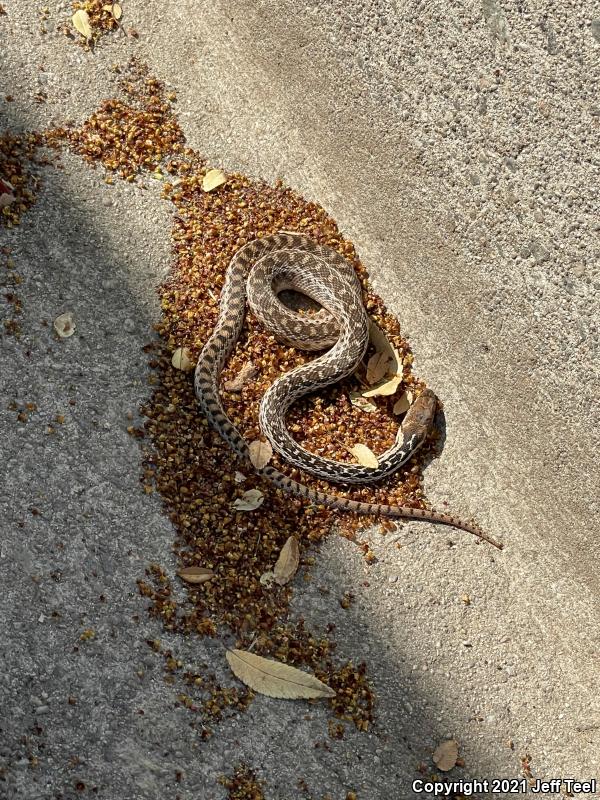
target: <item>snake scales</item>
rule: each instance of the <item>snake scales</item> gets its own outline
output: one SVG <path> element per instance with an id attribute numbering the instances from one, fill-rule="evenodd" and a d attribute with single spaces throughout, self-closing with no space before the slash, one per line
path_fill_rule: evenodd
<path id="1" fill-rule="evenodd" d="M 425 440 L 435 413 L 437 400 L 431 389 L 422 392 L 408 411 L 393 447 L 378 457 L 379 467 L 372 468 L 329 460 L 307 451 L 292 438 L 285 424 L 286 411 L 298 398 L 338 381 L 354 371 L 366 352 L 369 340 L 369 320 L 362 301 L 360 284 L 352 265 L 340 254 L 297 233 L 280 232 L 250 242 L 239 249 L 230 262 L 221 294 L 219 316 L 215 329 L 200 354 L 195 371 L 194 387 L 199 404 L 209 423 L 243 459 L 249 460 L 248 444 L 228 418 L 220 401 L 218 387 L 221 371 L 239 336 L 245 316 L 246 300 L 261 323 L 282 342 L 306 350 L 318 351 L 328 348 L 327 352 L 283 375 L 265 393 L 260 406 L 260 427 L 274 448 L 290 464 L 314 476 L 344 484 L 368 484 L 391 474 L 411 458 Z M 356 513 L 425 520 L 452 526 L 471 532 L 495 545 L 500 545 L 484 535 L 476 524 L 439 511 L 401 506 L 360 502 L 312 489 L 287 477 L 269 465 L 256 471 L 283 490 L 303 497 L 314 503 Z M 312 316 L 301 316 L 283 304 L 277 294 L 291 288 L 313 299 L 323 308 Z"/>

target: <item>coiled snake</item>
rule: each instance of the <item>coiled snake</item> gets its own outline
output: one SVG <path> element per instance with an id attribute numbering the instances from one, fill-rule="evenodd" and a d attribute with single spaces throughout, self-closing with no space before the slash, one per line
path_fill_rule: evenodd
<path id="1" fill-rule="evenodd" d="M 219 398 L 218 384 L 222 369 L 239 336 L 245 316 L 246 300 L 261 323 L 281 341 L 298 348 L 315 351 L 331 348 L 324 354 L 282 376 L 265 393 L 260 406 L 260 425 L 263 433 L 289 464 L 317 477 L 345 484 L 368 484 L 391 474 L 408 461 L 423 443 L 431 426 L 437 403 L 434 393 L 427 389 L 420 394 L 408 411 L 393 447 L 377 458 L 380 465 L 376 468 L 338 462 L 318 456 L 304 449 L 291 436 L 285 425 L 286 411 L 298 398 L 333 383 L 354 372 L 365 353 L 369 343 L 369 320 L 362 301 L 360 284 L 352 265 L 340 254 L 297 233 L 282 232 L 248 242 L 236 252 L 229 265 L 220 299 L 220 313 L 215 329 L 200 354 L 195 371 L 194 387 L 199 404 L 209 423 L 241 458 L 249 460 L 248 444 L 226 415 Z M 483 534 L 476 524 L 439 511 L 400 506 L 360 502 L 312 489 L 287 477 L 276 469 L 268 465 L 256 471 L 283 490 L 305 498 L 312 502 L 355 513 L 424 520 L 448 525 L 471 532 L 498 547 L 498 543 Z M 293 289 L 313 299 L 323 308 L 315 315 L 301 316 L 283 304 L 276 295 L 286 289 Z"/>

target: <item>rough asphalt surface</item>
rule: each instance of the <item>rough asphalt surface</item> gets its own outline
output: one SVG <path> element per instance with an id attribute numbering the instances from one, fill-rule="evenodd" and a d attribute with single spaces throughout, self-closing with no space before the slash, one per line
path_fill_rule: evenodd
<path id="1" fill-rule="evenodd" d="M 222 724 L 206 743 L 191 728 L 146 640 L 167 637 L 147 613 L 134 583 L 153 560 L 173 574 L 172 532 L 155 499 L 139 491 L 139 445 L 126 434 L 127 418 L 148 395 L 146 357 L 141 351 L 159 314 L 154 288 L 170 268 L 170 206 L 151 191 L 118 182 L 112 187 L 74 156 L 63 157 L 64 170 L 46 169 L 39 201 L 17 229 L 0 232 L 23 279 L 23 337 L 2 337 L 0 536 L 0 798 L 92 798 L 109 800 L 226 798 L 217 778 L 245 760 L 265 784 L 266 800 L 344 798 L 351 789 L 362 800 L 426 797 L 410 788 L 440 740 L 456 737 L 465 766 L 447 774 L 452 779 L 520 778 L 526 755 L 535 778 L 600 778 L 598 434 L 599 130 L 600 7 L 579 2 L 526 4 L 504 0 L 418 3 L 346 0 L 316 3 L 123 0 L 124 24 L 139 31 L 139 40 L 113 34 L 87 53 L 53 29 L 71 14 L 65 2 L 49 5 L 48 34 L 39 34 L 40 4 L 31 0 L 4 0 L 0 26 L 0 111 L 9 130 L 41 129 L 71 118 L 81 122 L 114 89 L 109 68 L 137 53 L 178 95 L 178 112 L 189 143 L 217 166 L 270 180 L 280 178 L 326 208 L 356 245 L 379 291 L 409 333 L 417 369 L 444 402 L 447 428 L 443 455 L 426 470 L 429 498 L 475 516 L 506 547 L 502 554 L 461 534 L 414 522 L 392 537 L 371 536 L 377 562 L 368 566 L 352 543 L 331 536 L 317 559 L 311 583 L 299 582 L 292 609 L 316 628 L 334 621 L 341 656 L 367 662 L 378 692 L 377 721 L 371 732 L 329 739 L 326 707 L 257 697 L 248 712 Z M 190 664 L 212 664 L 224 683 L 231 682 L 219 642 L 172 641 Z M 72 310 L 78 329 L 71 339 L 57 341 L 51 320 Z M 18 423 L 10 402 L 37 404 L 26 425 Z M 337 600 L 349 590 L 358 600 L 344 612 Z M 59 413 L 67 417 L 54 435 L 45 432 Z M 80 634 L 93 627 L 97 638 L 82 643 Z M 49 96 L 43 105 L 33 100 L 40 88 Z"/>

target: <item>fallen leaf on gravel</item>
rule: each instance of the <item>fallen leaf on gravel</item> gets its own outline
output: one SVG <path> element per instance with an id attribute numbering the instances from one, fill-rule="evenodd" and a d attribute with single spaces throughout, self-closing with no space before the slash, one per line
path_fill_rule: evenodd
<path id="1" fill-rule="evenodd" d="M 191 358 L 191 353 L 186 347 L 179 347 L 174 352 L 171 361 L 173 367 L 182 371 L 189 371 L 194 369 L 195 365 Z"/>
<path id="2" fill-rule="evenodd" d="M 7 181 L 0 179 L 0 208 L 7 206 L 13 203 L 16 198 L 14 194 L 14 187 Z"/>
<path id="3" fill-rule="evenodd" d="M 456 764 L 458 753 L 458 743 L 452 739 L 443 742 L 437 747 L 432 756 L 434 762 L 440 771 L 450 771 Z"/>
<path id="4" fill-rule="evenodd" d="M 309 699 L 335 696 L 335 691 L 312 675 L 283 663 L 262 657 L 246 651 L 235 649 L 227 651 L 226 657 L 232 671 L 237 678 L 256 692 L 272 697 L 290 699 Z"/>
<path id="5" fill-rule="evenodd" d="M 215 573 L 212 570 L 204 568 L 192 566 L 190 567 L 183 568 L 176 573 L 187 582 L 193 584 L 199 584 L 209 580 L 213 577 Z"/>
<path id="6" fill-rule="evenodd" d="M 78 10 L 72 17 L 72 21 L 73 25 L 77 31 L 89 41 L 92 37 L 92 29 L 89 20 L 88 13 L 84 10 Z"/>
<path id="7" fill-rule="evenodd" d="M 263 503 L 264 499 L 263 493 L 256 489 L 252 489 L 245 492 L 242 497 L 237 499 L 232 503 L 232 507 L 239 511 L 251 511 L 256 509 Z"/>
<path id="8" fill-rule="evenodd" d="M 378 325 L 371 320 L 369 328 L 369 338 L 377 353 L 386 354 L 391 362 L 388 368 L 388 373 L 392 375 L 402 371 L 402 360 L 398 352 L 388 340 L 386 335 Z"/>
<path id="9" fill-rule="evenodd" d="M 221 170 L 215 169 L 211 169 L 204 175 L 202 183 L 202 187 L 205 192 L 209 192 L 226 182 L 227 176 Z"/>
<path id="10" fill-rule="evenodd" d="M 356 407 L 363 411 L 370 413 L 377 411 L 377 406 L 369 401 L 367 398 L 363 397 L 361 393 L 357 392 L 350 392 L 349 397 L 351 404 Z"/>
<path id="11" fill-rule="evenodd" d="M 107 4 L 102 7 L 102 10 L 112 14 L 115 20 L 119 20 L 122 15 L 122 9 L 120 5 L 116 3 L 111 4 Z"/>
<path id="12" fill-rule="evenodd" d="M 376 468 L 380 465 L 379 464 L 378 460 L 374 453 L 364 444 L 357 444 L 347 450 L 353 455 L 362 466 Z"/>
<path id="13" fill-rule="evenodd" d="M 282 548 L 279 556 L 273 570 L 275 580 L 279 585 L 283 585 L 289 582 L 294 576 L 298 568 L 299 562 L 299 550 L 298 541 L 295 536 L 290 536 Z"/>
<path id="14" fill-rule="evenodd" d="M 413 396 L 411 392 L 405 391 L 397 401 L 394 405 L 393 410 L 393 414 L 398 415 L 403 414 L 407 412 L 411 405 L 413 400 Z"/>
<path id="15" fill-rule="evenodd" d="M 73 335 L 75 328 L 72 314 L 69 311 L 55 318 L 53 325 L 56 332 L 60 338 L 67 338 Z"/>
<path id="16" fill-rule="evenodd" d="M 270 443 L 259 440 L 254 440 L 249 445 L 249 457 L 251 462 L 256 469 L 262 469 L 271 459 L 273 455 L 273 451 Z"/>
<path id="17" fill-rule="evenodd" d="M 391 363 L 391 359 L 389 353 L 381 352 L 377 352 L 370 357 L 367 363 L 367 369 L 366 376 L 367 382 L 371 385 L 378 383 L 386 376 Z"/>
<path id="18" fill-rule="evenodd" d="M 234 475 L 234 479 L 236 483 L 240 483 L 245 481 L 246 480 L 246 476 L 242 473 L 238 471 L 236 471 Z"/>
<path id="19" fill-rule="evenodd" d="M 231 380 L 224 383 L 224 390 L 232 392 L 240 392 L 245 385 L 253 378 L 255 377 L 257 370 L 254 364 L 250 361 L 243 366 L 238 374 Z"/>
<path id="20" fill-rule="evenodd" d="M 378 396 L 391 396 L 396 392 L 403 379 L 402 375 L 395 375 L 385 382 L 381 383 L 369 390 L 362 392 L 362 396 L 368 398 Z"/>

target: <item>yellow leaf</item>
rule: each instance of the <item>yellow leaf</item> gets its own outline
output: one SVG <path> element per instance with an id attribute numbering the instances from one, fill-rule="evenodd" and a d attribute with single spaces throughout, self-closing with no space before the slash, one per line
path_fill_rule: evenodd
<path id="1" fill-rule="evenodd" d="M 350 453 L 355 457 L 360 464 L 367 467 L 376 468 L 379 466 L 378 460 L 374 453 L 364 444 L 355 444 L 352 448 L 348 448 Z"/>
<path id="2" fill-rule="evenodd" d="M 102 6 L 102 10 L 109 13 L 113 16 L 115 20 L 119 20 L 122 15 L 122 9 L 120 5 L 116 3 L 111 4 L 106 4 Z"/>
<path id="3" fill-rule="evenodd" d="M 73 335 L 75 328 L 72 314 L 69 311 L 55 318 L 53 325 L 56 332 L 60 338 L 67 338 Z"/>
<path id="4" fill-rule="evenodd" d="M 241 498 L 237 498 L 232 504 L 233 508 L 239 511 L 251 511 L 256 509 L 263 503 L 264 499 L 263 493 L 256 489 L 252 489 L 245 492 L 244 493 Z"/>
<path id="5" fill-rule="evenodd" d="M 403 379 L 402 375 L 397 375 L 397 374 L 388 380 L 383 382 L 368 390 L 361 393 L 364 398 L 379 396 L 390 396 L 395 394 Z"/>
<path id="6" fill-rule="evenodd" d="M 180 348 L 175 349 L 171 360 L 172 366 L 176 369 L 183 371 L 189 371 L 194 369 L 195 365 L 192 361 L 190 351 L 186 348 Z"/>
<path id="7" fill-rule="evenodd" d="M 290 536 L 282 548 L 277 561 L 273 569 L 274 579 L 279 585 L 283 585 L 289 582 L 296 572 L 299 564 L 299 550 L 298 541 L 295 536 Z"/>
<path id="8" fill-rule="evenodd" d="M 226 657 L 232 671 L 237 678 L 256 692 L 272 697 L 290 699 L 309 699 L 335 696 L 335 691 L 310 674 L 285 664 L 237 649 L 227 650 Z"/>
<path id="9" fill-rule="evenodd" d="M 249 444 L 249 457 L 251 462 L 256 469 L 262 469 L 271 459 L 273 455 L 273 451 L 270 443 L 259 440 L 255 440 Z"/>
<path id="10" fill-rule="evenodd" d="M 458 743 L 452 739 L 443 742 L 437 747 L 432 756 L 434 762 L 440 771 L 448 771 L 456 765 L 458 754 Z"/>
<path id="11" fill-rule="evenodd" d="M 226 182 L 227 178 L 225 174 L 221 170 L 215 169 L 211 169 L 204 175 L 202 183 L 202 187 L 205 192 L 209 192 Z"/>
<path id="12" fill-rule="evenodd" d="M 176 573 L 187 582 L 193 584 L 198 584 L 210 580 L 215 574 L 212 570 L 193 566 L 189 567 L 183 568 Z"/>
<path id="13" fill-rule="evenodd" d="M 385 377 L 388 372 L 388 369 L 391 363 L 391 359 L 389 354 L 384 352 L 377 352 L 369 358 L 367 365 L 367 371 L 366 376 L 367 382 L 371 385 L 378 383 Z"/>
<path id="14" fill-rule="evenodd" d="M 405 391 L 397 401 L 394 405 L 393 410 L 394 415 L 400 415 L 406 413 L 412 404 L 413 396 L 411 392 Z"/>
<path id="15" fill-rule="evenodd" d="M 392 375 L 402 372 L 402 360 L 397 351 L 389 341 L 385 333 L 372 321 L 370 321 L 369 333 L 369 337 L 377 353 L 386 354 L 390 361 L 388 369 L 388 374 Z"/>
<path id="16" fill-rule="evenodd" d="M 72 17 L 72 21 L 73 25 L 77 31 L 89 41 L 92 37 L 92 29 L 89 20 L 88 13 L 84 10 L 78 10 Z"/>

